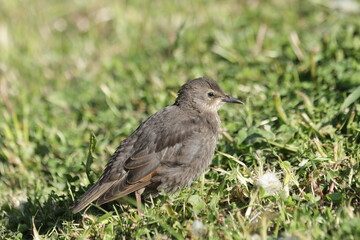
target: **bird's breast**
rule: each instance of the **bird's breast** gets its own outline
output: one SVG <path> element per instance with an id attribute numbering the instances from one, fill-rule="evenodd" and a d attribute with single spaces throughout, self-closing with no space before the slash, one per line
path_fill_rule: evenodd
<path id="1" fill-rule="evenodd" d="M 217 114 L 213 114 L 205 118 L 206 120 L 206 127 L 210 133 L 217 137 L 218 139 L 220 132 L 221 122 L 219 116 Z"/>

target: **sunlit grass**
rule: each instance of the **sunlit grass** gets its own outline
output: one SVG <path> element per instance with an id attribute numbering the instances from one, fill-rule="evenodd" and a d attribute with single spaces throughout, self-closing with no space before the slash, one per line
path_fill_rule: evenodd
<path id="1" fill-rule="evenodd" d="M 139 238 L 154 239 L 248 239 L 252 238 L 325 239 L 356 239 L 360 234 L 360 175 L 359 171 L 360 111 L 360 34 L 359 1 L 351 1 L 357 8 L 348 9 L 336 7 L 335 2 L 310 0 L 272 1 L 118 1 L 36 1 L 31 3 L 20 1 L 3 1 L 0 16 L 0 238 L 9 239 L 131 239 Z M 73 215 L 69 207 L 101 173 L 108 159 L 120 142 L 135 130 L 139 123 L 160 109 L 174 102 L 174 93 L 186 81 L 199 76 L 215 78 L 225 91 L 245 101 L 245 106 L 226 107 L 220 111 L 224 131 L 210 169 L 188 188 L 174 194 L 144 199 L 144 218 L 139 218 L 133 195 L 100 207 L 93 206 L 85 213 Z M 282 189 L 273 196 L 256 184 L 260 177 L 270 171 L 280 178 Z M 91 147 L 91 165 L 86 166 L 89 155 L 90 136 L 96 137 L 96 145 Z"/>

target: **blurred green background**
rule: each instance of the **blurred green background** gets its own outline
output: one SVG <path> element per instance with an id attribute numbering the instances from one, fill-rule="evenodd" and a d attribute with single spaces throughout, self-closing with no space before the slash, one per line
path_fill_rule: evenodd
<path id="1" fill-rule="evenodd" d="M 360 2 L 355 0 L 333 1 L 305 0 L 141 1 L 95 1 L 15 0 L 0 2 L 0 238 L 5 239 L 203 239 L 274 239 L 356 239 L 360 234 L 359 112 L 360 108 Z M 211 169 L 190 187 L 174 195 L 145 200 L 145 218 L 139 218 L 132 196 L 103 206 L 103 210 L 92 207 L 84 215 L 71 213 L 70 206 L 88 187 L 90 180 L 100 175 L 108 159 L 122 140 L 132 133 L 141 122 L 160 109 L 174 102 L 178 88 L 187 81 L 200 76 L 215 78 L 226 92 L 245 101 L 245 106 L 226 106 L 220 113 L 224 130 Z M 256 186 L 256 178 L 269 171 L 278 174 L 284 189 L 271 197 Z M 96 146 L 89 150 L 91 134 L 96 137 Z M 86 161 L 91 164 L 91 171 L 86 171 Z"/>

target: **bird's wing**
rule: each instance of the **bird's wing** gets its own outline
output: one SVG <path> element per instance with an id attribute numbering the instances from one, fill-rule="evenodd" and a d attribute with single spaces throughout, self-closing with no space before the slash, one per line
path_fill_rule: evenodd
<path id="1" fill-rule="evenodd" d="M 143 188 L 151 183 L 151 178 L 161 166 L 162 161 L 169 158 L 180 149 L 184 140 L 190 137 L 197 132 L 201 131 L 201 124 L 199 124 L 200 118 L 187 118 L 178 114 L 170 109 L 166 108 L 146 120 L 130 137 L 123 141 L 109 161 L 102 176 L 77 202 L 73 207 L 73 212 L 75 213 L 80 211 L 92 202 L 96 200 L 99 205 L 116 199 Z M 179 119 L 175 124 L 169 124 L 169 119 Z M 160 113 L 163 118 L 159 118 Z"/>
<path id="2" fill-rule="evenodd" d="M 96 203 L 100 205 L 107 202 L 123 197 L 130 193 L 143 188 L 150 184 L 153 176 L 164 167 L 162 163 L 169 160 L 171 158 L 182 148 L 184 142 L 189 138 L 201 130 L 201 124 L 198 124 L 199 119 L 195 118 L 188 118 L 190 119 L 185 119 L 175 125 L 163 124 L 158 123 L 152 127 L 142 129 L 142 133 L 138 138 L 136 144 L 139 144 L 139 146 L 131 157 L 128 158 L 123 165 L 123 168 L 126 172 L 124 179 L 114 184 L 104 193 L 99 197 Z"/>

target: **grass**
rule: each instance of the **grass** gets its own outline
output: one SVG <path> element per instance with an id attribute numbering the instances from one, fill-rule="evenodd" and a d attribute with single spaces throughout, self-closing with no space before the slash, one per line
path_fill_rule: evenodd
<path id="1" fill-rule="evenodd" d="M 0 15 L 0 239 L 253 239 L 357 239 L 360 235 L 360 115 L 360 62 L 360 32 L 359 1 L 350 1 L 356 5 L 348 9 L 335 7 L 334 2 L 317 0 L 219 1 L 70 1 L 33 1 L 2 1 Z M 144 200 L 144 219 L 138 216 L 133 195 L 100 207 L 93 206 L 85 213 L 73 215 L 69 207 L 100 174 L 109 157 L 121 141 L 134 131 L 139 123 L 158 110 L 174 102 L 174 93 L 185 81 L 200 76 L 215 78 L 226 92 L 245 101 L 245 106 L 226 106 L 220 113 L 225 134 L 220 140 L 211 168 L 188 188 L 177 193 Z M 283 186 L 279 193 L 270 195 L 256 185 L 257 179 L 266 172 L 276 172 Z"/>

